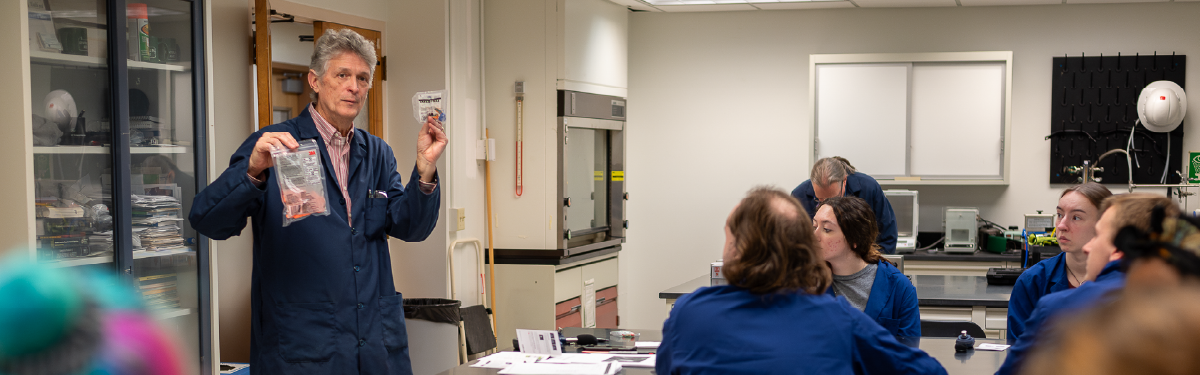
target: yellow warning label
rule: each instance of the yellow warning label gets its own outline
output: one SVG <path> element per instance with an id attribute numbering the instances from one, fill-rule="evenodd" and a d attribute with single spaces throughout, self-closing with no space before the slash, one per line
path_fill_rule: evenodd
<path id="1" fill-rule="evenodd" d="M 624 179 L 624 171 L 612 171 L 611 174 L 611 180 L 614 181 L 623 181 Z"/>
<path id="2" fill-rule="evenodd" d="M 604 178 L 604 171 L 594 171 L 594 180 L 597 181 L 602 181 Z"/>

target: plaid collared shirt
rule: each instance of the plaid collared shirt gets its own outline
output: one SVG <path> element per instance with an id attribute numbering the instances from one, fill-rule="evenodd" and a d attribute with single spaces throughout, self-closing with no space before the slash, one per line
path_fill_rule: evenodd
<path id="1" fill-rule="evenodd" d="M 353 128 L 345 137 L 317 111 L 314 105 L 310 103 L 308 110 L 313 119 L 317 129 L 326 145 L 337 182 L 344 200 L 345 198 L 348 223 L 352 226 L 351 211 L 351 199 L 347 187 L 350 145 L 354 134 Z"/>

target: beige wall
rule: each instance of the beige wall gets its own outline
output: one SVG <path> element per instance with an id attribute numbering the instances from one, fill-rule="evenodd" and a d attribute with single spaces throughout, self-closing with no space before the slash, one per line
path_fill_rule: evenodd
<path id="1" fill-rule="evenodd" d="M 209 38 L 211 53 L 208 60 L 210 76 L 210 112 L 208 130 L 210 136 L 209 179 L 215 179 L 228 165 L 229 157 L 251 133 L 255 123 L 253 112 L 253 77 L 249 58 L 250 44 L 250 8 L 246 0 L 214 0 L 209 2 L 210 12 L 207 18 L 211 23 Z M 250 231 L 247 227 L 243 235 L 223 241 L 212 241 L 211 251 L 217 273 L 216 280 L 217 303 L 219 316 L 220 358 L 226 362 L 245 362 L 249 361 L 250 331 L 250 280 L 252 265 L 252 248 Z"/>
<path id="2" fill-rule="evenodd" d="M 1200 23 L 1195 22 L 1200 3 L 1149 4 L 945 8 L 853 9 L 794 11 L 698 13 L 632 13 L 631 22 L 628 153 L 628 241 L 622 255 L 621 280 L 622 290 L 620 310 L 624 327 L 660 329 L 667 312 L 657 292 L 705 274 L 706 264 L 721 257 L 722 225 L 733 205 L 753 186 L 767 183 L 790 190 L 806 179 L 809 162 L 808 55 L 832 53 L 882 53 L 1009 50 L 1014 52 L 1012 107 L 1012 181 L 1008 187 L 920 187 L 921 230 L 940 231 L 940 209 L 948 205 L 980 207 L 982 216 L 1005 225 L 1020 225 L 1023 213 L 1054 209 L 1061 186 L 1047 183 L 1049 143 L 1042 138 L 1049 133 L 1051 57 L 1069 55 L 1172 53 L 1196 55 L 1200 52 Z M 1185 150 L 1200 148 L 1200 130 L 1194 129 L 1195 115 L 1185 122 Z M 1197 75 L 1191 74 L 1185 87 L 1200 87 Z M 1192 100 L 1189 113 L 1200 110 L 1200 101 Z M 1194 71 L 1200 66 L 1194 57 L 1188 64 Z"/>
<path id="3" fill-rule="evenodd" d="M 0 203 L 0 234 L 0 256 L 13 252 L 27 251 L 33 246 L 34 228 L 33 194 L 31 112 L 31 100 L 28 96 L 30 84 L 29 55 L 26 43 L 28 32 L 27 9 L 25 1 L 8 1 L 0 5 L 0 35 L 8 36 L 0 39 L 0 50 L 14 52 L 0 55 L 0 67 L 11 67 L 9 76 L 17 81 L 0 90 L 0 125 L 0 140 L 4 140 L 5 146 L 0 148 L 0 160 L 4 160 L 3 175 L 7 177 L 0 180 L 0 190 L 5 194 Z"/>

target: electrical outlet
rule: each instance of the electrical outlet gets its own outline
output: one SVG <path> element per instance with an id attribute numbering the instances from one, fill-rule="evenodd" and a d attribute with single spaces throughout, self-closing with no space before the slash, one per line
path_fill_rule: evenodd
<path id="1" fill-rule="evenodd" d="M 457 230 L 461 231 L 465 229 L 465 208 L 456 208 L 452 210 L 456 211 L 457 226 Z"/>

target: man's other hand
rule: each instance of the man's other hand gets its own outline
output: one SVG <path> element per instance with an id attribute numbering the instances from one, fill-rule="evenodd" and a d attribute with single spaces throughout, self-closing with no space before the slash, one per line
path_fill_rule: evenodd
<path id="1" fill-rule="evenodd" d="M 433 183 L 433 176 L 436 171 L 436 164 L 448 143 L 448 139 L 440 122 L 438 121 L 436 116 L 427 116 L 427 120 L 423 125 L 418 135 L 417 144 L 418 157 L 417 158 L 417 167 L 422 181 L 429 183 Z"/>

